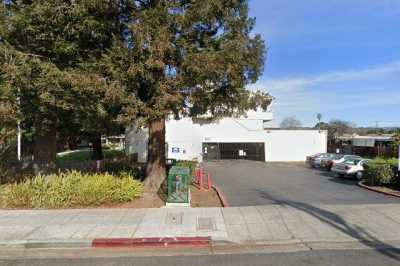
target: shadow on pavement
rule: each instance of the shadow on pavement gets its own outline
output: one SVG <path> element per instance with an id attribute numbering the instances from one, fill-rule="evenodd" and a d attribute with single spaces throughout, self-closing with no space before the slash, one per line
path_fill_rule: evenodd
<path id="1" fill-rule="evenodd" d="M 343 233 L 351 237 L 356 239 L 365 245 L 371 248 L 375 249 L 382 254 L 396 260 L 400 260 L 400 249 L 396 248 L 396 247 L 381 241 L 369 233 L 361 227 L 357 225 L 353 225 L 348 223 L 339 215 L 333 212 L 305 203 L 297 202 L 289 200 L 278 200 L 273 197 L 268 193 L 264 191 L 257 190 L 260 196 L 273 202 L 276 204 L 283 206 L 288 206 L 302 211 L 333 227 Z"/>

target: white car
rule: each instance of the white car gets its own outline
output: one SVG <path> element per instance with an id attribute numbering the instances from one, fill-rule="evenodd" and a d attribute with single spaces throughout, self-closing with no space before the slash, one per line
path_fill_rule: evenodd
<path id="1" fill-rule="evenodd" d="M 328 165 L 328 169 L 332 170 L 332 167 L 339 163 L 342 163 L 349 160 L 362 160 L 363 158 L 359 156 L 355 155 L 350 155 L 336 154 L 333 159 L 329 160 Z"/>
<path id="2" fill-rule="evenodd" d="M 366 159 L 362 159 L 352 158 L 354 159 L 349 159 L 341 163 L 338 163 L 333 166 L 331 170 L 338 175 L 343 177 L 344 176 L 353 176 L 360 180 L 363 178 L 364 168 L 365 163 L 366 163 L 371 160 Z"/>

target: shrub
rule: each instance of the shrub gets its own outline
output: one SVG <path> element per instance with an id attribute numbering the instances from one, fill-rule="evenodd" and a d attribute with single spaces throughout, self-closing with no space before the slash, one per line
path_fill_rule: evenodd
<path id="1" fill-rule="evenodd" d="M 115 203 L 128 202 L 137 197 L 141 196 L 143 187 L 141 182 L 134 180 L 133 177 L 127 174 L 122 174 L 115 176 L 108 173 L 103 174 L 101 173 L 92 174 L 74 171 L 47 176 L 38 176 L 32 179 L 25 180 L 25 182 L 6 185 L 1 188 L 1 196 L 6 207 L 13 208 L 57 208 L 93 206 L 109 203 Z"/>
<path id="2" fill-rule="evenodd" d="M 21 164 L 18 162 L 17 157 L 16 150 L 17 150 L 15 141 L 9 144 L 2 144 L 0 143 L 0 184 L 8 182 L 15 179 L 19 174 Z M 1 136 L 0 138 L 0 142 L 1 142 Z"/>
<path id="3" fill-rule="evenodd" d="M 144 170 L 143 168 L 139 166 L 135 166 L 127 162 L 123 161 L 109 161 L 111 162 L 106 162 L 104 166 L 104 171 L 114 175 L 127 174 L 128 174 L 135 177 L 136 179 L 143 180 L 144 176 Z"/>
<path id="4" fill-rule="evenodd" d="M 390 164 L 386 162 L 382 162 L 381 160 L 374 160 L 372 161 L 367 163 L 365 167 L 365 174 L 369 181 L 370 186 L 371 185 L 380 185 L 391 184 L 395 182 L 395 175 L 393 169 L 393 168 Z"/>
<path id="5" fill-rule="evenodd" d="M 390 158 L 392 159 L 388 159 L 387 162 L 392 168 L 397 168 L 398 170 L 398 162 L 399 162 L 398 158 Z"/>

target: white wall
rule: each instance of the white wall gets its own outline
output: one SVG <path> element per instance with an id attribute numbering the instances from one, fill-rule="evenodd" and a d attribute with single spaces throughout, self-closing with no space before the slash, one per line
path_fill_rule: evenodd
<path id="1" fill-rule="evenodd" d="M 202 160 L 202 142 L 264 142 L 265 140 L 264 130 L 262 130 L 263 124 L 261 120 L 250 120 L 226 118 L 212 124 L 194 124 L 191 119 L 186 118 L 177 121 L 175 120 L 168 121 L 166 125 L 166 140 L 168 144 L 168 158 L 172 158 L 184 160 L 194 160 L 192 159 Z M 173 152 L 173 148 L 175 151 L 179 148 L 179 152 Z"/>
<path id="2" fill-rule="evenodd" d="M 309 130 L 266 130 L 267 137 L 265 146 L 266 152 L 266 161 L 273 162 L 286 161 L 306 161 L 306 156 L 318 153 L 323 153 L 327 152 L 327 131 Z"/>
<path id="3" fill-rule="evenodd" d="M 308 155 L 327 151 L 327 132 L 315 130 L 263 130 L 263 120 L 253 119 L 250 117 L 247 119 L 240 119 L 226 118 L 212 124 L 194 124 L 191 119 L 187 118 L 179 120 L 169 120 L 166 124 L 166 141 L 168 145 L 167 157 L 182 160 L 202 160 L 202 143 L 206 142 L 210 143 L 227 142 L 260 142 L 265 143 L 265 155 L 266 161 L 304 161 Z M 147 130 L 136 131 L 131 129 L 127 135 L 127 148 L 129 153 L 138 153 L 138 160 L 144 163 L 147 159 Z"/>

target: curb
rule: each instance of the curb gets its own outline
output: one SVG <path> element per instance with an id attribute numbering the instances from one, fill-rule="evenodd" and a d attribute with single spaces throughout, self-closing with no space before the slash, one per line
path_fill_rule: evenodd
<path id="1" fill-rule="evenodd" d="M 223 193 L 219 188 L 220 187 L 218 187 L 214 185 L 212 185 L 212 187 L 216 192 L 224 208 L 225 207 L 229 207 L 229 204 L 227 200 L 226 199 L 226 198 Z"/>
<path id="2" fill-rule="evenodd" d="M 393 193 L 385 191 L 382 191 L 378 189 L 373 188 L 364 184 L 363 185 L 363 181 L 358 182 L 358 186 L 371 191 L 379 193 L 390 196 L 400 198 L 400 195 Z"/>
<path id="3" fill-rule="evenodd" d="M 128 247 L 134 248 L 165 247 L 209 247 L 211 244 L 211 237 L 165 237 L 161 238 L 157 237 L 148 237 L 146 238 L 102 238 L 94 239 L 92 243 L 92 247 L 97 248 L 105 248 Z"/>
<path id="4" fill-rule="evenodd" d="M 24 240 L 4 242 L 0 242 L 0 248 L 19 248 L 30 249 L 51 248 L 49 249 L 56 248 L 84 248 L 91 247 L 92 245 L 92 241 L 90 240 L 64 240 L 49 239 L 45 240 Z"/>

